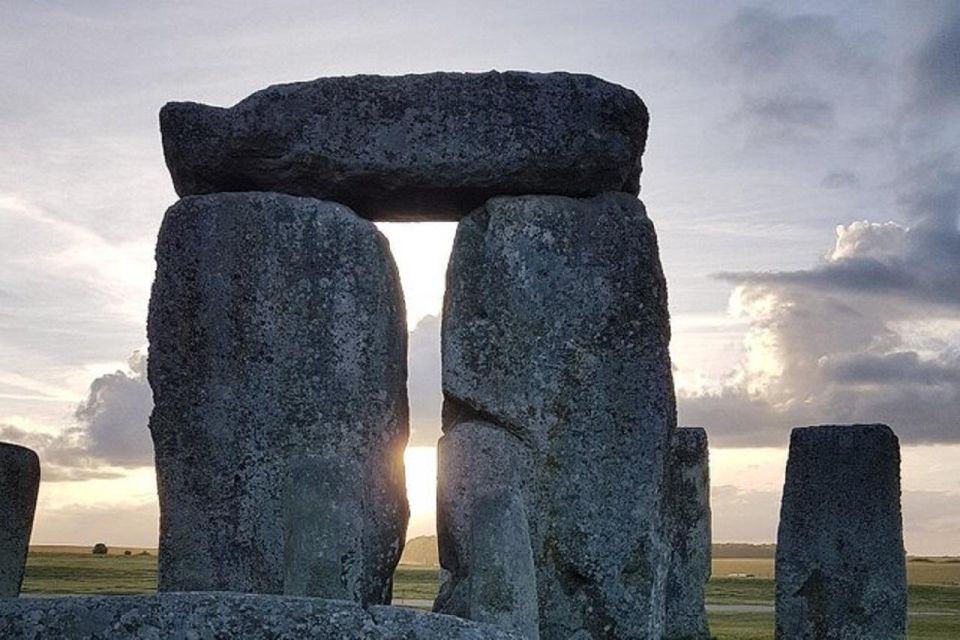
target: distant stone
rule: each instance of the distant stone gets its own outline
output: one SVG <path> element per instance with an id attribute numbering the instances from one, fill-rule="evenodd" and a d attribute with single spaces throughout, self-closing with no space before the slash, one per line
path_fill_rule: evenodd
<path id="1" fill-rule="evenodd" d="M 478 420 L 458 424 L 440 439 L 438 447 L 438 541 L 443 569 L 441 589 L 434 607 L 435 611 L 495 625 L 501 628 L 518 632 L 527 639 L 539 639 L 539 622 L 536 574 L 523 492 L 530 476 L 531 458 L 527 449 L 515 436 L 495 426 Z"/>
<path id="2" fill-rule="evenodd" d="M 336 77 L 269 87 L 228 109 L 184 102 L 169 103 L 159 113 L 166 162 L 180 196 L 231 191 L 272 191 L 332 200 L 349 205 L 362 216 L 376 220 L 457 220 L 493 195 L 534 193 L 588 196 L 611 190 L 637 194 L 648 121 L 645 105 L 632 91 L 587 75 L 563 73 L 491 72 L 483 73 L 434 73 L 421 75 Z"/>
<path id="3" fill-rule="evenodd" d="M 792 432 L 780 518 L 776 559 L 776 636 L 779 640 L 824 639 L 865 640 L 901 640 L 906 637 L 906 579 L 900 498 L 900 458 L 898 438 L 887 425 L 874 425 L 800 427 Z"/>
<path id="4" fill-rule="evenodd" d="M 0 598 L 18 597 L 22 583 L 34 517 L 40 478 L 40 466 L 37 454 L 28 448 L 8 443 L 0 443 Z"/>
<path id="5" fill-rule="evenodd" d="M 705 604 L 705 586 L 711 574 L 711 521 L 708 442 L 705 430 L 701 428 L 684 428 L 675 430 L 667 472 L 667 519 L 669 531 L 670 562 L 666 585 L 666 612 L 664 640 L 708 640 L 712 637 L 709 632 Z"/>
<path id="6" fill-rule="evenodd" d="M 675 404 L 670 362 L 667 296 L 654 230 L 639 199 L 623 193 L 609 193 L 590 199 L 544 196 L 496 197 L 460 222 L 448 269 L 443 326 L 444 431 L 457 434 L 458 446 L 475 449 L 458 455 L 497 458 L 497 442 L 516 441 L 514 457 L 529 457 L 529 477 L 516 473 L 517 494 L 523 497 L 537 577 L 540 638 L 661 638 L 667 560 L 661 520 L 665 466 L 675 422 Z M 457 567 L 443 550 L 470 548 L 464 536 L 470 527 L 449 527 L 439 533 L 443 567 L 456 576 Z M 440 492 L 476 481 L 452 464 L 439 474 Z M 514 465 L 507 456 L 493 475 Z M 482 424 L 487 435 L 465 436 Z M 504 432 L 499 440 L 489 435 L 491 428 Z"/>
<path id="7" fill-rule="evenodd" d="M 270 193 L 226 194 L 185 198 L 168 210 L 160 231 L 148 329 L 150 343 L 149 378 L 156 404 L 149 424 L 155 445 L 161 513 L 158 586 L 161 591 L 227 591 L 280 593 L 288 589 L 310 595 L 354 598 L 364 603 L 390 602 L 393 571 L 402 549 L 408 515 L 402 458 L 408 430 L 405 310 L 398 276 L 387 242 L 374 225 L 335 203 Z M 315 510 L 340 500 L 336 518 L 323 524 Z M 326 574 L 338 565 L 345 582 L 334 586 Z M 285 570 L 285 555 L 305 564 L 299 572 Z M 326 476 L 324 486 L 304 486 Z M 338 553 L 320 562 L 320 553 Z"/>
<path id="8" fill-rule="evenodd" d="M 519 636 L 485 625 L 456 618 L 394 607 L 376 606 L 365 609 L 356 604 L 322 599 L 253 594 L 207 593 L 168 593 L 148 596 L 80 596 L 0 600 L 0 637 L 28 640 L 89 640 L 170 639 L 197 640 L 253 640 L 269 638 L 273 640 L 469 640 L 521 640 Z"/>

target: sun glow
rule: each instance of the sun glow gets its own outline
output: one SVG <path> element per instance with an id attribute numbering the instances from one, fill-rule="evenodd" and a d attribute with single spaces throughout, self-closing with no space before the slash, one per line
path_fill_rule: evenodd
<path id="1" fill-rule="evenodd" d="M 407 533 L 407 539 L 424 535 L 434 535 L 436 528 L 435 516 L 436 508 L 437 464 L 437 451 L 435 447 L 422 447 L 408 447 L 404 454 L 407 494 L 410 507 L 410 521 Z"/>

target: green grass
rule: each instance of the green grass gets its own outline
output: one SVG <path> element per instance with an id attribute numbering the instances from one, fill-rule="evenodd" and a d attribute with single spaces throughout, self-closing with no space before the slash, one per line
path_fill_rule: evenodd
<path id="1" fill-rule="evenodd" d="M 774 604 L 774 581 L 766 579 L 736 578 L 713 578 L 708 583 L 706 591 L 706 599 L 708 603 L 719 604 Z"/>
<path id="2" fill-rule="evenodd" d="M 394 576 L 394 597 L 398 599 L 405 599 L 432 600 L 436 597 L 438 586 L 439 569 L 435 567 L 407 566 L 401 565 L 396 570 Z"/>
<path id="3" fill-rule="evenodd" d="M 28 556 L 26 571 L 22 591 L 26 593 L 69 594 L 117 594 L 148 593 L 156 590 L 156 556 L 98 555 L 70 553 L 41 553 L 31 552 Z"/>
<path id="4" fill-rule="evenodd" d="M 126 555 L 117 554 L 105 556 L 60 551 L 56 552 L 30 552 L 23 589 L 26 594 L 116 594 L 149 593 L 155 591 L 156 575 L 156 556 Z M 946 616 L 910 615 L 908 640 L 955 640 L 960 637 L 960 587 L 955 584 L 915 584 L 920 580 L 935 578 L 955 582 L 956 562 L 951 566 L 933 566 L 939 563 L 909 563 L 924 565 L 926 571 L 910 571 L 909 608 L 912 614 L 924 612 L 949 612 Z M 767 578 L 734 578 L 718 576 L 710 581 L 707 588 L 707 601 L 712 604 L 774 604 L 774 582 Z M 774 613 L 713 613 L 709 615 L 712 631 L 718 640 L 773 640 Z M 407 600 L 433 600 L 438 586 L 438 568 L 408 565 L 399 567 L 395 576 L 394 597 Z M 739 572 L 763 575 L 761 559 L 747 559 L 737 566 L 726 562 L 726 568 L 733 568 L 728 573 Z"/>
<path id="5" fill-rule="evenodd" d="M 709 613 L 708 618 L 711 634 L 718 640 L 773 640 L 774 618 L 773 613 Z"/>
<path id="6" fill-rule="evenodd" d="M 712 635 L 718 640 L 773 640 L 774 613 L 710 613 L 708 617 Z M 911 616 L 908 621 L 908 640 L 957 640 L 960 636 L 960 618 L 953 616 L 936 617 L 930 616 Z"/>

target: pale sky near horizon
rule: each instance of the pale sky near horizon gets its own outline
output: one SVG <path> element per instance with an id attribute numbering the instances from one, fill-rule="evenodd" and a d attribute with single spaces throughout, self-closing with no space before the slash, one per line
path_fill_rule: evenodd
<path id="1" fill-rule="evenodd" d="M 888 422 L 903 444 L 903 499 L 907 549 L 915 554 L 960 554 L 960 4 L 941 1 L 653 2 L 306 2 L 69 2 L 0 0 L 0 439 L 31 445 L 41 453 L 45 471 L 33 542 L 154 546 L 157 533 L 156 497 L 146 420 L 151 398 L 143 374 L 146 307 L 154 269 L 153 248 L 162 213 L 176 199 L 161 152 L 156 111 L 169 99 L 230 105 L 266 85 L 330 75 L 496 69 L 563 70 L 591 73 L 636 90 L 652 113 L 641 195 L 657 228 L 669 288 L 680 424 L 705 426 L 710 434 L 715 538 L 719 541 L 773 542 L 790 427 L 817 423 Z M 432 532 L 434 448 L 439 431 L 438 319 L 454 223 L 382 224 L 400 268 L 408 309 L 413 434 L 408 455 L 413 536 Z"/>

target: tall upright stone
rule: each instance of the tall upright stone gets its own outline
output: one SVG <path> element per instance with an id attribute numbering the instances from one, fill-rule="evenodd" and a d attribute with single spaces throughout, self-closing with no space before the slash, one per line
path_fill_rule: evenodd
<path id="1" fill-rule="evenodd" d="M 711 574 L 711 520 L 708 441 L 706 431 L 701 428 L 682 428 L 675 431 L 667 471 L 667 499 L 666 517 L 670 558 L 666 589 L 666 612 L 664 640 L 710 640 L 710 636 L 705 607 L 705 586 Z"/>
<path id="2" fill-rule="evenodd" d="M 661 638 L 663 629 L 666 553 L 660 515 L 663 506 L 665 464 L 675 423 L 675 404 L 668 347 L 669 331 L 666 290 L 653 226 L 639 200 L 626 193 L 607 193 L 587 200 L 552 196 L 496 197 L 460 222 L 448 270 L 442 336 L 444 407 L 444 432 L 482 456 L 496 460 L 498 447 L 510 449 L 498 468 L 516 487 L 502 492 L 504 509 L 514 495 L 522 498 L 536 574 L 540 639 Z M 454 595 L 480 566 L 456 560 L 474 555 L 477 544 L 464 524 L 481 512 L 469 502 L 441 501 L 438 528 L 442 564 L 450 576 L 444 592 Z M 477 479 L 466 475 L 470 465 L 441 464 L 439 493 L 451 488 L 481 496 L 488 473 Z M 515 566 L 522 566 L 527 548 L 518 542 L 510 547 Z M 438 600 L 439 611 L 459 599 Z M 510 527 L 522 529 L 511 515 Z"/>
<path id="3" fill-rule="evenodd" d="M 397 272 L 386 241 L 373 225 L 339 204 L 270 193 L 226 193 L 184 198 L 167 211 L 157 242 L 157 272 L 151 299 L 148 331 L 151 347 L 148 373 L 156 404 L 149 425 L 154 440 L 161 511 L 159 587 L 162 591 L 216 590 L 313 595 L 376 603 L 390 602 L 393 570 L 402 551 L 408 514 L 402 456 L 407 437 L 406 334 L 404 305 Z M 341 514 L 321 524 L 320 514 L 334 509 Z M 324 551 L 338 553 L 334 559 L 319 557 Z M 334 539 L 338 545 L 318 549 Z"/>
<path id="4" fill-rule="evenodd" d="M 34 517 L 40 478 L 40 468 L 38 456 L 33 450 L 9 443 L 0 443 L 0 597 L 18 597 L 22 583 Z"/>
<path id="5" fill-rule="evenodd" d="M 900 458 L 898 438 L 887 425 L 821 426 L 793 429 L 781 509 L 776 559 L 776 639 L 781 640 L 831 639 L 858 640 L 901 640 L 905 637 L 906 615 L 906 580 L 900 497 Z"/>

